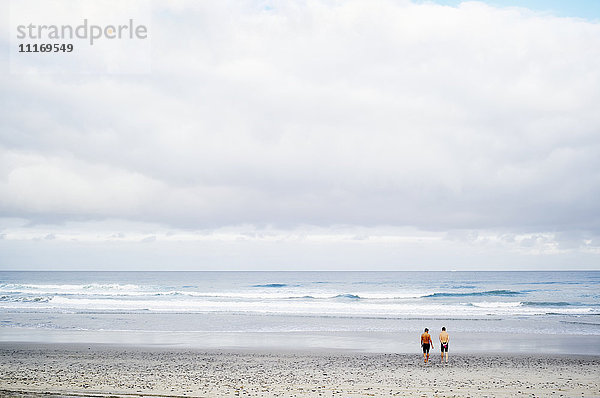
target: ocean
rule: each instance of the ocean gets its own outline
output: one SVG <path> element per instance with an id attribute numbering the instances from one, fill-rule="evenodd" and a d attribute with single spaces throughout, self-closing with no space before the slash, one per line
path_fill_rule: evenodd
<path id="1" fill-rule="evenodd" d="M 574 352 L 600 354 L 600 271 L 524 272 L 34 272 L 0 271 L 0 341 L 39 342 L 114 343 L 211 348 L 243 348 L 346 349 L 382 352 L 406 352 L 420 348 L 415 342 L 425 326 L 436 332 L 444 325 L 449 331 L 456 350 L 516 351 L 525 352 L 536 349 L 558 353 Z M 484 339 L 485 344 L 473 343 L 473 339 Z"/>

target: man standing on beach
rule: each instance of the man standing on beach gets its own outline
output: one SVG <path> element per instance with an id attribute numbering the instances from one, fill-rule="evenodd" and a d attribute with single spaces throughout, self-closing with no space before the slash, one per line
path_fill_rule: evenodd
<path id="1" fill-rule="evenodd" d="M 421 336 L 421 345 L 423 350 L 424 362 L 427 363 L 429 358 L 429 352 L 430 348 L 433 348 L 433 343 L 430 335 L 428 332 L 428 328 L 425 328 L 424 332 Z"/>
<path id="2" fill-rule="evenodd" d="M 445 327 L 442 327 L 442 330 L 439 336 L 439 338 L 441 349 L 441 361 L 444 362 L 444 352 L 445 354 L 445 361 L 447 364 L 448 360 L 448 350 L 449 336 L 447 332 Z"/>

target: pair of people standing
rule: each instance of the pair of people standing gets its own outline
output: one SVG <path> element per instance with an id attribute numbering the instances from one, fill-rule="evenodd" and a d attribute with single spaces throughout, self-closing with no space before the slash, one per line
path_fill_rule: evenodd
<path id="1" fill-rule="evenodd" d="M 427 363 L 429 359 L 429 350 L 433 348 L 433 342 L 429 333 L 429 329 L 425 328 L 424 332 L 421 336 L 421 345 L 423 350 L 424 362 Z M 441 361 L 444 362 L 444 355 L 445 357 L 445 362 L 448 363 L 448 350 L 449 336 L 447 332 L 445 327 L 442 327 L 442 330 L 439 336 L 440 345 L 441 349 Z"/>

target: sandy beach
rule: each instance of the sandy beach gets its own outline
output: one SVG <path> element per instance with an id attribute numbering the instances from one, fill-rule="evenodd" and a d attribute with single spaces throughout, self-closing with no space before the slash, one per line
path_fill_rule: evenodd
<path id="1" fill-rule="evenodd" d="M 436 350 L 429 364 L 423 364 L 419 354 L 371 354 L 337 351 L 317 351 L 198 350 L 124 346 L 49 344 L 2 343 L 0 347 L 0 396 L 18 397 L 57 396 L 115 396 L 220 397 L 252 396 L 265 397 L 320 397 L 411 396 L 463 397 L 476 396 L 572 396 L 585 397 L 600 396 L 600 356 L 489 355 L 452 355 L 449 364 L 440 364 Z"/>

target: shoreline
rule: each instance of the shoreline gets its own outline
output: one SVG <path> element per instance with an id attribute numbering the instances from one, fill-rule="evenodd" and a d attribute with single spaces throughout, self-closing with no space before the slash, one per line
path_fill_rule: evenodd
<path id="1" fill-rule="evenodd" d="M 428 364 L 423 364 L 421 354 L 383 354 L 325 350 L 312 351 L 291 349 L 286 350 L 254 349 L 200 349 L 113 345 L 107 344 L 39 344 L 2 342 L 0 346 L 0 396 L 149 396 L 176 397 L 290 396 L 305 397 L 423 396 L 457 397 L 476 396 L 577 396 L 590 397 L 600 395 L 600 356 L 529 354 L 450 354 L 450 364 L 440 364 L 439 352 L 433 350 Z"/>
<path id="2" fill-rule="evenodd" d="M 294 347 L 300 351 L 343 351 L 365 353 L 387 353 L 408 354 L 420 352 L 419 339 L 420 331 L 409 332 L 403 331 L 388 332 L 384 331 L 293 331 L 280 332 L 170 331 L 93 331 L 29 328 L 12 328 L 2 327 L 0 331 L 0 344 L 14 343 L 35 344 L 111 344 L 126 347 L 161 347 L 165 349 L 214 350 L 265 350 L 284 351 L 290 347 Z M 600 356 L 600 335 L 515 333 L 497 332 L 454 332 L 450 330 L 450 352 L 458 354 L 524 354 L 581 355 Z M 434 348 L 439 348 L 434 334 Z"/>
<path id="3" fill-rule="evenodd" d="M 0 341 L 0 353 L 12 350 L 52 350 L 68 352 L 103 351 L 116 351 L 158 353 L 168 352 L 175 353 L 237 354 L 235 353 L 298 355 L 314 356 L 330 354 L 334 355 L 363 356 L 391 356 L 395 355 L 405 357 L 413 356 L 422 359 L 422 351 L 416 350 L 409 352 L 371 352 L 354 349 L 331 348 L 325 347 L 316 348 L 298 347 L 291 348 L 255 347 L 236 347 L 206 348 L 177 346 L 158 344 L 133 344 L 111 343 L 44 343 L 17 341 Z M 487 354 L 479 352 L 457 352 L 450 350 L 450 355 L 454 357 L 466 357 L 483 358 L 487 357 L 502 358 L 549 358 L 558 359 L 562 358 L 569 359 L 574 358 L 600 362 L 600 355 L 592 354 L 545 353 L 507 352 L 491 352 Z M 440 358 L 439 344 L 436 344 L 434 349 L 430 350 L 430 358 Z"/>

